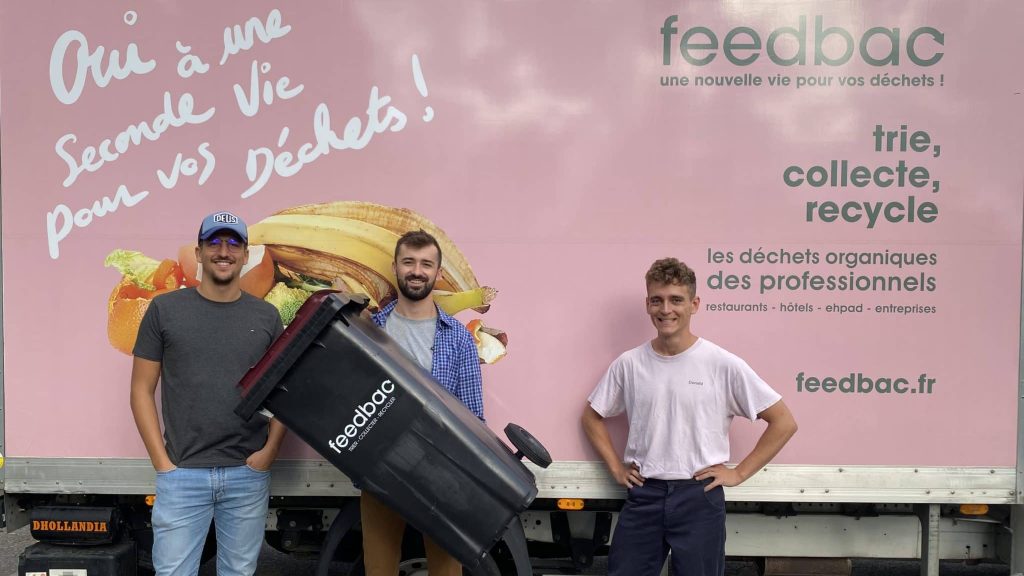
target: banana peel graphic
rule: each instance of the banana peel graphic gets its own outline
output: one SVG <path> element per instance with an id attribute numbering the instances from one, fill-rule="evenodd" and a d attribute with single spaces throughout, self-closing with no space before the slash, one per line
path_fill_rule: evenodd
<path id="1" fill-rule="evenodd" d="M 250 244 L 266 244 L 274 261 L 297 273 L 332 283 L 337 278 L 342 278 L 348 286 L 361 285 L 367 295 L 382 305 L 395 296 L 396 282 L 391 266 L 398 237 L 411 230 L 421 229 L 436 237 L 443 255 L 441 274 L 435 287 L 435 300 L 446 313 L 453 314 L 469 308 L 481 313 L 486 312 L 497 293 L 493 288 L 480 286 L 466 258 L 444 231 L 424 217 L 408 209 L 391 207 L 363 201 L 341 201 L 288 208 L 249 227 Z"/>
<path id="2" fill-rule="evenodd" d="M 392 266 L 397 239 L 408 231 L 422 229 L 435 237 L 442 250 L 442 267 L 432 295 L 436 304 L 450 316 L 468 310 L 485 314 L 497 295 L 497 290 L 479 284 L 466 258 L 446 233 L 427 218 L 411 210 L 361 201 L 339 201 L 299 206 L 283 210 L 248 227 L 250 255 L 258 246 L 263 258 L 269 257 L 273 267 L 266 270 L 268 284 L 257 294 L 278 307 L 284 317 L 290 318 L 302 301 L 296 294 L 307 296 L 315 290 L 330 287 L 369 296 L 372 309 L 384 306 L 396 297 L 397 285 Z M 141 318 L 153 294 L 133 287 L 139 282 L 125 274 L 108 301 L 108 336 L 114 348 L 131 355 Z M 466 326 L 474 337 L 481 363 L 493 364 L 505 356 L 508 338 L 503 331 L 484 327 L 477 318 Z M 189 285 L 184 263 L 167 260 L 162 263 L 137 253 L 118 250 L 109 256 L 130 254 L 157 270 L 143 269 L 145 278 L 174 278 L 174 285 L 168 284 L 166 290 Z"/>
<path id="3" fill-rule="evenodd" d="M 443 254 L 443 265 L 436 289 L 444 291 L 457 292 L 474 289 L 480 286 L 465 257 L 444 231 L 428 219 L 409 209 L 391 207 L 364 201 L 338 201 L 328 203 L 299 206 L 281 211 L 278 215 L 298 215 L 321 216 L 360 221 L 389 232 L 394 236 L 376 237 L 389 247 L 387 274 L 390 275 L 390 263 L 397 238 L 408 231 L 422 229 L 436 238 Z"/>
<path id="4" fill-rule="evenodd" d="M 249 226 L 250 245 L 264 245 L 283 276 L 293 278 L 306 278 L 368 296 L 374 308 L 385 305 L 397 296 L 397 283 L 392 268 L 395 247 L 400 236 L 408 231 L 422 229 L 435 237 L 442 250 L 442 266 L 433 295 L 436 304 L 450 316 L 469 309 L 484 314 L 497 296 L 497 290 L 479 284 L 466 258 L 444 231 L 428 219 L 409 209 L 391 207 L 364 201 L 339 201 L 288 208 Z M 504 357 L 508 336 L 499 330 L 487 328 L 482 339 L 472 329 L 482 363 L 493 363 Z"/>

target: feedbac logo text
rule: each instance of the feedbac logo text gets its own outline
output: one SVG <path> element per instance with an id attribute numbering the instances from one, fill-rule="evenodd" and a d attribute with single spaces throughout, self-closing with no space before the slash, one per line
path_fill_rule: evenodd
<path id="1" fill-rule="evenodd" d="M 866 64 L 877 67 L 900 65 L 902 56 L 918 67 L 934 66 L 942 60 L 945 34 L 934 27 L 922 26 L 909 31 L 896 27 L 875 26 L 865 31 L 859 38 L 843 27 L 826 26 L 823 15 L 816 15 L 810 32 L 807 15 L 800 15 L 794 26 L 783 26 L 769 31 L 760 31 L 748 26 L 738 26 L 728 31 L 721 42 L 717 33 L 706 26 L 696 26 L 680 31 L 679 15 L 668 15 L 661 28 L 663 65 L 670 66 L 675 51 L 691 66 L 704 66 L 710 64 L 721 50 L 729 62 L 737 66 L 749 66 L 759 59 L 763 47 L 770 61 L 779 66 L 804 66 L 810 63 L 816 66 L 839 66 L 847 64 L 856 54 Z"/>
<path id="2" fill-rule="evenodd" d="M 384 380 L 381 384 L 370 396 L 366 402 L 360 404 L 355 408 L 353 418 L 334 439 L 328 441 L 328 446 L 339 454 L 344 449 L 352 450 L 390 406 L 394 401 L 392 394 L 395 390 L 395 384 L 390 380 Z"/>

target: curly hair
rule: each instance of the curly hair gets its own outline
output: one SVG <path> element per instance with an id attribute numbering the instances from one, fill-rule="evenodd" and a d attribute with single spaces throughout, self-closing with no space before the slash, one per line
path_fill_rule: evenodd
<path id="1" fill-rule="evenodd" d="M 647 272 L 645 278 L 648 286 L 655 283 L 662 284 L 675 284 L 688 287 L 692 298 L 696 296 L 696 277 L 695 273 L 689 266 L 675 258 L 670 257 L 657 260 L 651 266 Z"/>

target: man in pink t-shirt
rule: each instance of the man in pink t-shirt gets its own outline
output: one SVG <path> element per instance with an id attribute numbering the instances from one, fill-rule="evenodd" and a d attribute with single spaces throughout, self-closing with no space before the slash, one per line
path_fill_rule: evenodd
<path id="1" fill-rule="evenodd" d="M 609 576 L 642 576 L 659 574 L 668 552 L 672 550 L 673 573 L 688 576 L 720 576 L 724 575 L 725 513 L 723 486 L 737 486 L 772 460 L 797 430 L 796 422 L 778 393 L 770 387 L 739 357 L 692 333 L 689 322 L 699 308 L 694 271 L 673 257 L 656 261 L 646 274 L 647 309 L 657 333 L 654 339 L 622 354 L 613 362 L 589 398 L 582 417 L 583 428 L 615 480 L 627 488 L 628 495 L 615 530 L 609 558 Z M 729 459 L 729 425 L 736 414 L 752 420 L 760 418 L 769 423 L 752 451 L 735 467 L 724 466 Z M 618 457 L 603 419 L 626 412 L 630 430 L 623 459 Z"/>

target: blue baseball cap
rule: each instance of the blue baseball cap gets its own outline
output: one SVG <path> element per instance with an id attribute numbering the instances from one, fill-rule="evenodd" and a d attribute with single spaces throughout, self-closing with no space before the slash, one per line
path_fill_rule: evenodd
<path id="1" fill-rule="evenodd" d="M 223 211 L 208 215 L 202 222 L 198 236 L 199 241 L 203 241 L 207 240 L 219 231 L 225 230 L 233 232 L 239 236 L 244 243 L 248 244 L 248 237 L 246 224 L 240 218 L 229 212 Z"/>

